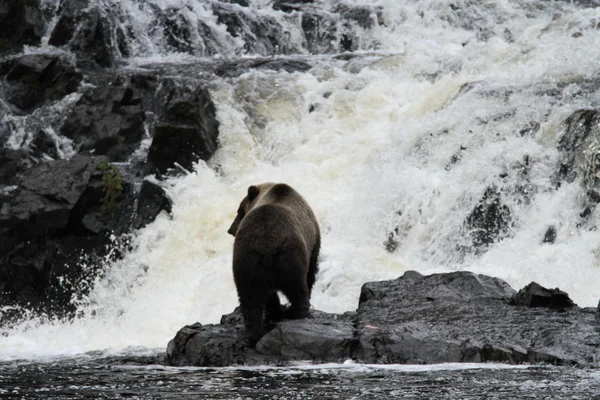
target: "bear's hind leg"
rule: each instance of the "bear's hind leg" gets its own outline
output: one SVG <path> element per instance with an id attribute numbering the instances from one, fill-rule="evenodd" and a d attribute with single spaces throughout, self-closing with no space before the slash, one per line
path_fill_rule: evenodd
<path id="1" fill-rule="evenodd" d="M 306 273 L 307 268 L 306 264 L 301 257 L 287 256 L 289 257 L 282 257 L 281 261 L 285 262 L 284 275 L 280 277 L 279 284 L 281 290 L 290 302 L 290 306 L 286 311 L 286 318 L 293 319 L 309 318 L 311 316 L 309 311 L 310 307 L 310 292 L 307 284 Z"/>
<path id="2" fill-rule="evenodd" d="M 267 299 L 265 310 L 265 325 L 272 325 L 280 321 L 284 318 L 284 312 L 285 310 L 281 304 L 277 292 L 272 292 Z"/>
<path id="3" fill-rule="evenodd" d="M 309 267 L 306 279 L 309 293 L 309 297 L 311 295 L 313 286 L 316 279 L 316 275 L 318 271 L 318 260 L 320 248 L 320 236 L 318 235 L 316 239 L 316 242 L 311 252 L 309 262 Z"/>
<path id="4" fill-rule="evenodd" d="M 310 304 L 308 290 L 307 286 L 305 282 L 297 287 L 288 289 L 283 292 L 290 301 L 290 307 L 286 311 L 286 318 L 291 319 L 295 319 L 310 318 L 311 316 L 309 309 L 310 309 Z"/>

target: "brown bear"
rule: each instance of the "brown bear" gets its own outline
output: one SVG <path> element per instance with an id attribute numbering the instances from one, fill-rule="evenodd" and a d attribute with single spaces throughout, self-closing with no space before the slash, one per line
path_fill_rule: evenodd
<path id="1" fill-rule="evenodd" d="M 233 251 L 233 272 L 248 342 L 253 346 L 266 332 L 265 326 L 269 323 L 278 321 L 284 318 L 296 319 L 309 317 L 310 297 L 318 267 L 317 262 L 320 246 L 320 232 L 316 217 L 307 203 L 299 193 L 287 184 L 264 183 L 250 186 L 238 209 L 237 216 L 227 232 L 235 237 Z M 282 292 L 290 302 L 290 307 L 285 311 L 279 302 L 278 291 Z"/>

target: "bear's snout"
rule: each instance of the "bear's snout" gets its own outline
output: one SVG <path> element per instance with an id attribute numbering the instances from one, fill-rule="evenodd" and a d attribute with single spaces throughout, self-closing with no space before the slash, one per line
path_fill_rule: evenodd
<path id="1" fill-rule="evenodd" d="M 229 234 L 235 237 L 236 231 L 237 231 L 237 227 L 235 221 L 234 222 L 230 227 L 227 232 Z"/>

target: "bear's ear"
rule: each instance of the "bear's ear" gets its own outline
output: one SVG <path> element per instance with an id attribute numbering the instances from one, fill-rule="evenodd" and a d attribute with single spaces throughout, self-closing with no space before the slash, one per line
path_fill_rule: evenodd
<path id="1" fill-rule="evenodd" d="M 255 199 L 258 196 L 259 192 L 259 188 L 253 185 L 248 188 L 248 200 L 251 201 Z"/>

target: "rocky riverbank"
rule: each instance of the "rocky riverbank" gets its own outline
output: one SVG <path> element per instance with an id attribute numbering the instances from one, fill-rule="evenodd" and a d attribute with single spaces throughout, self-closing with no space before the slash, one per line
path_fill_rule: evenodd
<path id="1" fill-rule="evenodd" d="M 328 314 L 313 309 L 313 319 L 283 321 L 263 337 L 254 349 L 244 346 L 242 321 L 238 310 L 222 318 L 220 324 L 192 324 L 181 329 L 167 347 L 168 364 L 176 366 L 285 365 L 294 361 L 311 361 L 315 363 L 340 362 L 350 359 L 363 363 L 423 364 L 465 362 L 548 363 L 558 365 L 598 366 L 600 362 L 600 309 L 577 307 L 564 291 L 546 289 L 533 282 L 517 292 L 501 279 L 465 272 L 444 273 L 425 276 L 412 270 L 395 280 L 365 283 L 362 288 L 357 311 L 343 314 Z"/>

